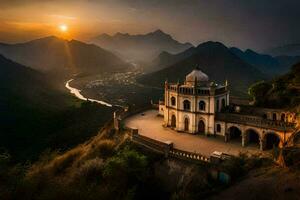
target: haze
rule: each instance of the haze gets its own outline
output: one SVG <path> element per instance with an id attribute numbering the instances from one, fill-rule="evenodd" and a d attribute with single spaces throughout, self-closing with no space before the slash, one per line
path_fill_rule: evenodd
<path id="1" fill-rule="evenodd" d="M 260 51 L 271 47 L 300 42 L 300 27 L 298 26 L 300 1 L 294 0 L 287 1 L 277 0 L 243 1 L 235 0 L 213 1 L 195 0 L 184 1 L 178 0 L 167 0 L 163 1 L 157 0 L 112 0 L 108 1 L 96 0 L 79 0 L 75 1 L 67 0 L 46 0 L 42 1 L 34 0 L 0 0 L 0 41 L 14 43 L 51 35 L 55 35 L 69 39 L 75 38 L 81 40 L 88 41 L 93 37 L 102 33 L 113 34 L 117 32 L 127 32 L 133 34 L 145 33 L 156 29 L 160 29 L 172 35 L 176 39 L 182 42 L 190 42 L 195 45 L 208 40 L 220 41 L 229 46 L 237 46 L 243 48 L 250 48 Z M 64 33 L 58 29 L 61 24 L 66 24 L 68 27 L 68 31 Z"/>

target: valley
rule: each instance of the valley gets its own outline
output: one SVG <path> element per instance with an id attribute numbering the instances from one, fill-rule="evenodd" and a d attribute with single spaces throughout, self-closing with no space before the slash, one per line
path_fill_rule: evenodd
<path id="1" fill-rule="evenodd" d="M 135 79 L 143 73 L 140 68 L 135 68 L 135 70 L 126 72 L 112 73 L 103 73 L 94 75 L 82 76 L 76 76 L 70 84 L 71 86 L 81 90 L 81 94 L 86 98 L 91 99 L 96 99 L 102 101 L 107 102 L 112 105 L 121 107 L 128 106 L 138 108 L 145 106 L 149 104 L 152 99 L 156 103 L 161 97 L 162 99 L 163 88 L 148 86 L 138 83 Z"/>

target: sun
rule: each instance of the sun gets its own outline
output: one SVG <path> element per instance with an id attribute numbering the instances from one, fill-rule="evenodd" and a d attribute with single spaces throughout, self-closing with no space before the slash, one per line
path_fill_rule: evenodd
<path id="1" fill-rule="evenodd" d="M 68 26 L 66 24 L 63 24 L 59 25 L 59 30 L 62 32 L 67 32 L 68 30 Z"/>

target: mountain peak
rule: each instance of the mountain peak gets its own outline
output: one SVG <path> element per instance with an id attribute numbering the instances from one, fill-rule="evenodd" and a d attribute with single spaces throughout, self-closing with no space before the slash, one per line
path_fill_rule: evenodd
<path id="1" fill-rule="evenodd" d="M 107 38 L 112 37 L 110 35 L 106 33 L 103 33 L 97 37 L 103 37 Z"/>
<path id="2" fill-rule="evenodd" d="M 43 37 L 36 40 L 63 40 L 63 39 L 53 35 L 51 35 L 49 36 Z"/>
<path id="3" fill-rule="evenodd" d="M 162 34 L 166 35 L 166 33 L 165 33 L 160 29 L 155 30 L 153 33 L 156 34 Z"/>
<path id="4" fill-rule="evenodd" d="M 156 57 L 163 51 L 167 51 L 174 54 L 181 52 L 191 47 L 192 45 L 188 43 L 181 43 L 172 38 L 172 36 L 166 33 L 159 29 L 143 34 L 137 34 L 133 35 L 126 33 L 121 33 L 119 32 L 109 38 L 103 37 L 98 37 L 91 41 L 95 44 L 114 52 L 118 52 L 120 56 L 129 60 L 146 61 L 151 61 Z"/>
<path id="5" fill-rule="evenodd" d="M 229 49 L 222 43 L 220 42 L 209 41 L 202 43 L 197 46 L 197 49 L 204 48 L 212 48 L 216 49 L 214 48 L 221 49 L 227 49 L 225 50 Z"/>
<path id="6" fill-rule="evenodd" d="M 48 36 L 33 40 L 29 41 L 29 43 L 35 43 L 39 42 L 37 43 L 41 42 L 46 43 L 51 42 L 55 42 L 53 41 L 58 42 L 66 41 L 66 40 L 53 35 L 49 36 Z"/>
<path id="7" fill-rule="evenodd" d="M 246 53 L 256 54 L 258 53 L 250 49 L 246 49 L 245 52 Z"/>
<path id="8" fill-rule="evenodd" d="M 164 37 L 173 38 L 168 34 L 167 34 L 160 29 L 158 29 L 154 31 L 147 34 L 147 35 L 151 35 L 159 37 Z"/>
<path id="9" fill-rule="evenodd" d="M 128 33 L 124 33 L 118 32 L 113 36 L 116 37 L 127 37 L 131 35 Z"/>

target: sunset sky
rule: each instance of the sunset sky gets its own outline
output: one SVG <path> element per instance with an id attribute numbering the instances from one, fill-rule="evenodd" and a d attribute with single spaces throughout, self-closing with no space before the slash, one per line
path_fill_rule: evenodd
<path id="1" fill-rule="evenodd" d="M 86 41 L 95 36 L 102 33 L 113 34 L 117 32 L 127 32 L 133 34 L 145 33 L 157 29 L 161 29 L 167 33 L 171 34 L 176 39 L 182 42 L 191 42 L 195 45 L 208 40 L 220 41 L 230 46 L 237 46 L 243 48 L 252 48 L 258 50 L 263 50 L 270 47 L 291 43 L 300 43 L 300 28 L 299 24 L 300 14 L 299 10 L 300 6 L 300 1 L 296 0 L 282 1 L 284 0 L 261 0 L 257 1 L 227 0 L 189 0 L 187 1 L 181 0 L 71 0 L 0 0 L 0 42 L 7 42 L 11 43 L 24 41 L 40 37 L 51 35 L 55 35 L 69 39 L 73 38 Z M 67 26 L 69 30 L 65 31 L 60 30 L 62 25 Z"/>

